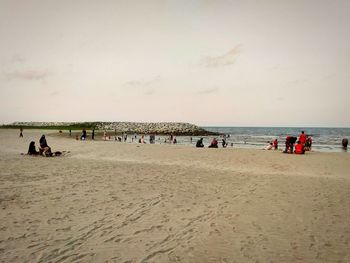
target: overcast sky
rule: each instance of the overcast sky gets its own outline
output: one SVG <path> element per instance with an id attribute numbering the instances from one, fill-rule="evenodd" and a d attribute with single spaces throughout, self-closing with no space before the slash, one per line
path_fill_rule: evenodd
<path id="1" fill-rule="evenodd" d="M 48 0 L 39 1 L 27 0 L 0 0 L 0 123 L 19 121 L 172 121 L 190 122 L 200 125 L 254 126 L 339 126 L 350 127 L 350 29 L 350 1 L 323 0 L 209 1 L 162 1 Z"/>

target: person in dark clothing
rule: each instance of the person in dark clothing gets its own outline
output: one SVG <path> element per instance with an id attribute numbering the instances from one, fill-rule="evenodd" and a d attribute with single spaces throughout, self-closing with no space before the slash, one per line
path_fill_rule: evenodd
<path id="1" fill-rule="evenodd" d="M 345 137 L 342 141 L 342 146 L 344 150 L 347 150 L 348 146 L 348 139 L 345 139 Z"/>
<path id="2" fill-rule="evenodd" d="M 29 155 L 39 155 L 39 153 L 40 152 L 36 151 L 35 142 L 33 141 L 31 141 L 29 145 L 28 154 Z"/>
<path id="3" fill-rule="evenodd" d="M 40 145 L 39 152 L 39 154 L 43 154 L 45 156 L 50 156 L 52 155 L 51 150 L 51 149 L 48 145 L 46 140 L 45 135 L 42 135 L 39 141 Z"/>
<path id="4" fill-rule="evenodd" d="M 24 128 L 20 127 L 20 133 L 19 137 L 23 137 L 23 129 Z"/>
<path id="5" fill-rule="evenodd" d="M 287 136 L 286 139 L 286 147 L 284 153 L 291 153 L 291 154 L 293 153 L 293 149 L 294 145 L 297 140 L 297 137 L 289 136 Z"/>
<path id="6" fill-rule="evenodd" d="M 86 140 L 87 134 L 86 130 L 84 129 L 83 128 L 82 134 L 80 138 L 82 140 Z"/>
<path id="7" fill-rule="evenodd" d="M 225 139 L 223 137 L 222 141 L 222 145 L 224 149 L 225 148 L 227 147 L 227 143 Z"/>
<path id="8" fill-rule="evenodd" d="M 71 136 L 71 132 L 72 132 L 70 128 L 69 130 L 69 136 Z"/>
<path id="9" fill-rule="evenodd" d="M 212 142 L 211 143 L 208 147 L 211 148 L 218 148 L 218 143 L 216 139 L 217 138 L 213 138 Z"/>
<path id="10" fill-rule="evenodd" d="M 92 133 L 92 138 L 91 136 L 92 140 L 94 140 L 95 134 L 95 130 L 93 128 Z"/>
<path id="11" fill-rule="evenodd" d="M 203 148 L 204 146 L 203 142 L 203 138 L 201 138 L 197 141 L 196 146 L 198 148 Z"/>

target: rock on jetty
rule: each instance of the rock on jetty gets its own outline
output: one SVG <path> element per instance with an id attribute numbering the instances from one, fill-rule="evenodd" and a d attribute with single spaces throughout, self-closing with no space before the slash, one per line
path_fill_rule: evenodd
<path id="1" fill-rule="evenodd" d="M 161 134 L 168 135 L 166 134 L 181 135 L 189 135 L 200 136 L 211 135 L 218 134 L 206 130 L 193 124 L 188 123 L 172 122 L 143 123 L 143 122 L 15 122 L 11 124 L 2 127 L 17 127 L 40 128 L 44 128 L 71 129 L 81 129 L 112 130 L 118 133 L 141 134 Z"/>

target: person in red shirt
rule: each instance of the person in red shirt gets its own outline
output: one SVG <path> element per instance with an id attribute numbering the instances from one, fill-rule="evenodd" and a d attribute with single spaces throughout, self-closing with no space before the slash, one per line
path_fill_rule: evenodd
<path id="1" fill-rule="evenodd" d="M 278 141 L 276 138 L 273 142 L 274 150 L 277 150 L 278 148 Z"/>
<path id="2" fill-rule="evenodd" d="M 303 130 L 299 136 L 299 140 L 302 145 L 305 145 L 307 136 L 303 133 L 305 132 Z"/>
<path id="3" fill-rule="evenodd" d="M 305 152 L 304 146 L 299 140 L 295 146 L 295 154 L 304 154 Z"/>
<path id="4" fill-rule="evenodd" d="M 213 138 L 213 139 L 210 145 L 209 144 L 209 148 L 218 148 L 218 143 L 216 139 L 217 138 Z"/>

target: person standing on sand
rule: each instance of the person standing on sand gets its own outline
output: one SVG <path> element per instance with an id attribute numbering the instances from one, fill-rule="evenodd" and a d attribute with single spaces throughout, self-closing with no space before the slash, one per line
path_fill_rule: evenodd
<path id="1" fill-rule="evenodd" d="M 295 143 L 297 139 L 296 137 L 291 136 L 287 136 L 286 139 L 286 147 L 284 153 L 288 153 L 293 154 L 293 148 Z"/>
<path id="2" fill-rule="evenodd" d="M 95 130 L 93 128 L 92 133 L 92 140 L 94 140 L 95 134 Z"/>
<path id="3" fill-rule="evenodd" d="M 302 145 L 305 145 L 306 141 L 306 137 L 307 138 L 305 134 L 304 135 L 304 131 L 302 131 L 300 135 L 299 133 L 299 140 Z"/>
<path id="4" fill-rule="evenodd" d="M 69 136 L 71 136 L 71 132 L 72 132 L 70 128 L 69 130 Z"/>
<path id="5" fill-rule="evenodd" d="M 22 137 L 23 139 L 23 129 L 24 128 L 20 127 L 20 133 L 19 137 Z"/>
<path id="6" fill-rule="evenodd" d="M 342 146 L 344 150 L 347 150 L 348 146 L 348 139 L 344 138 L 342 141 Z"/>
<path id="7" fill-rule="evenodd" d="M 82 134 L 80 138 L 82 140 L 86 140 L 87 136 L 87 133 L 85 127 L 82 131 Z"/>
<path id="8" fill-rule="evenodd" d="M 227 143 L 225 138 L 226 137 L 222 138 L 222 144 L 223 148 L 226 148 L 227 147 Z"/>

